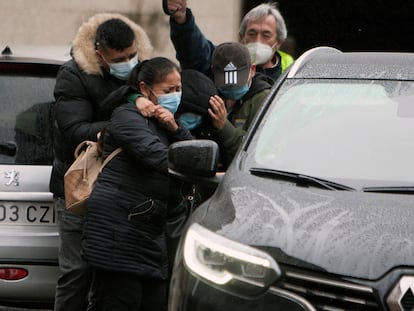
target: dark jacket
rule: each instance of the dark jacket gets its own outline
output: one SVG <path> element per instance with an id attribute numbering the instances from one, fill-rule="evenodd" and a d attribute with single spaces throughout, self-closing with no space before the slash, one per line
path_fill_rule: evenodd
<path id="1" fill-rule="evenodd" d="M 225 169 L 233 158 L 247 130 L 266 97 L 269 93 L 273 82 L 271 78 L 261 73 L 256 73 L 252 80 L 249 90 L 242 99 L 236 102 L 228 115 L 228 120 L 223 129 L 218 130 L 213 127 L 208 111 L 210 107 L 209 100 L 212 95 L 219 94 L 212 80 L 207 77 L 203 74 L 193 69 L 187 69 L 182 71 L 183 96 L 178 110 L 178 114 L 189 112 L 203 116 L 203 122 L 194 129 L 190 130 L 193 136 L 199 139 L 207 139 L 214 140 L 220 145 L 220 159 L 221 169 Z"/>
<path id="2" fill-rule="evenodd" d="M 195 69 L 202 72 L 210 77 L 212 77 L 211 67 L 212 55 L 215 48 L 215 45 L 205 37 L 195 22 L 195 19 L 190 9 L 187 9 L 187 19 L 185 24 L 177 24 L 172 17 L 170 20 L 170 37 L 176 52 L 176 57 L 183 69 Z M 270 77 L 274 82 L 278 78 L 284 69 L 294 61 L 291 56 L 285 53 L 275 52 L 274 57 L 279 59 L 278 64 L 271 68 L 264 69 L 260 66 L 256 66 L 256 71 L 264 74 Z"/>
<path id="3" fill-rule="evenodd" d="M 159 125 L 156 119 L 145 119 L 139 112 L 134 104 L 128 103 L 116 108 L 105 134 L 104 157 L 120 146 L 124 150 L 110 161 L 99 176 L 97 183 L 88 202 L 88 210 L 85 220 L 83 235 L 83 251 L 85 259 L 93 266 L 101 269 L 135 274 L 139 276 L 160 279 L 165 279 L 167 275 L 167 254 L 165 238 L 165 223 L 168 215 L 167 204 L 171 197 L 179 195 L 179 185 L 168 174 L 168 165 L 167 156 L 168 146 L 174 141 L 192 139 L 191 134 L 185 129 L 181 127 L 174 133 L 169 132 Z M 128 214 L 136 207 L 149 200 L 153 200 L 154 204 L 143 205 L 135 210 L 139 215 L 135 223 L 128 220 Z"/>
<path id="4" fill-rule="evenodd" d="M 203 121 L 199 126 L 191 131 L 194 137 L 201 139 L 210 139 L 216 141 L 220 147 L 220 170 L 225 170 L 232 160 L 240 145 L 249 127 L 270 91 L 273 81 L 267 76 L 260 73 L 256 73 L 252 80 L 249 90 L 242 98 L 234 104 L 228 114 L 226 123 L 222 129 L 215 129 L 209 116 L 206 110 L 209 108 L 208 97 L 202 94 L 198 97 L 205 100 L 201 102 L 196 100 L 196 96 L 185 96 L 187 101 L 193 100 L 192 105 L 188 102 L 183 105 L 181 112 L 190 112 L 204 115 Z M 183 95 L 185 86 L 183 82 Z M 197 105 L 197 109 L 195 109 L 194 105 Z M 198 93 L 194 91 L 194 95 Z"/>
<path id="5" fill-rule="evenodd" d="M 71 53 L 72 58 L 61 67 L 57 77 L 54 93 L 56 101 L 52 109 L 54 130 L 54 150 L 55 156 L 50 185 L 50 190 L 55 196 L 64 197 L 63 176 L 67 169 L 74 160 L 73 153 L 77 145 L 84 140 L 96 140 L 98 132 L 104 128 L 114 108 L 113 102 L 105 99 L 111 93 L 126 83 L 110 75 L 100 66 L 99 60 L 95 53 L 94 36 L 96 30 L 101 23 L 111 18 L 119 18 L 126 22 L 133 30 L 137 39 L 139 60 L 149 58 L 152 48 L 149 39 L 141 27 L 119 14 L 97 14 L 81 26 L 74 39 Z"/>

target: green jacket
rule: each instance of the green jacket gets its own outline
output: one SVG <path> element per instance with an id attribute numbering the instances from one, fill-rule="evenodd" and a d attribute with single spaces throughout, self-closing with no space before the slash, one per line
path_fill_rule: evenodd
<path id="1" fill-rule="evenodd" d="M 271 85 L 262 74 L 256 74 L 248 93 L 240 101 L 236 102 L 231 111 L 223 128 L 215 130 L 215 136 L 219 143 L 225 166 L 226 166 L 230 163 L 237 151 L 246 133 L 257 113 L 270 91 Z"/>
<path id="2" fill-rule="evenodd" d="M 280 50 L 278 52 L 281 57 L 281 67 L 283 73 L 294 61 L 294 58 L 289 54 Z"/>

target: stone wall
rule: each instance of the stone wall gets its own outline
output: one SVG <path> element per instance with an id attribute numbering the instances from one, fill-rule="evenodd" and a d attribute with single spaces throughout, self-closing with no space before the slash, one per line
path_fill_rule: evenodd
<path id="1" fill-rule="evenodd" d="M 1 51 L 6 45 L 12 46 L 48 46 L 51 50 L 69 46 L 79 26 L 93 14 L 104 12 L 114 12 L 126 15 L 141 25 L 147 32 L 152 41 L 154 48 L 154 55 L 160 55 L 175 59 L 175 53 L 169 38 L 169 19 L 162 11 L 161 0 L 31 0 L 0 0 L 0 27 L 1 31 L 0 46 Z M 240 20 L 240 0 L 210 0 L 206 1 L 196 0 L 187 0 L 188 6 L 192 9 L 199 26 L 207 37 L 215 44 L 230 40 L 237 40 L 238 27 Z"/>

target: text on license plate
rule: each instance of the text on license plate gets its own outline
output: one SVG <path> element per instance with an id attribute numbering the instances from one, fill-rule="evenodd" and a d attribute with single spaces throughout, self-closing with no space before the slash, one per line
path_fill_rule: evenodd
<path id="1" fill-rule="evenodd" d="M 0 224 L 33 225 L 51 225 L 55 224 L 56 220 L 55 212 L 53 207 L 53 203 L 42 203 L 38 202 L 34 203 L 26 202 L 12 202 L 0 202 Z"/>

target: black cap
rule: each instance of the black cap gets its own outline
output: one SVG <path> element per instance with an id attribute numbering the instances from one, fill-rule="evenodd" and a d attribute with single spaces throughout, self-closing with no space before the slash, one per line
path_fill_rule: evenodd
<path id="1" fill-rule="evenodd" d="M 249 52 L 246 46 L 237 42 L 226 42 L 217 46 L 214 51 L 212 57 L 212 68 L 214 75 L 214 81 L 217 88 L 224 87 L 233 88 L 243 86 L 247 82 L 251 66 L 251 60 Z"/>

